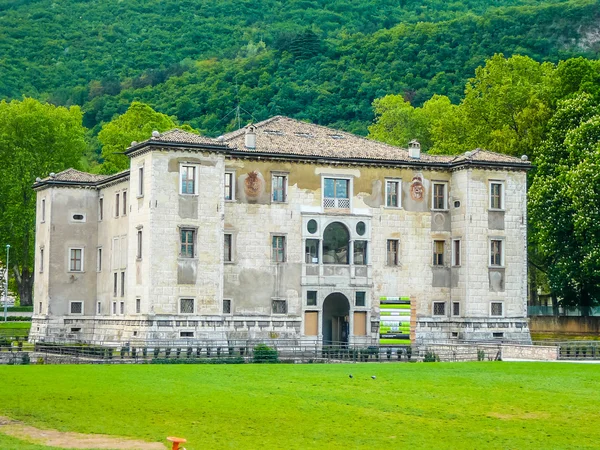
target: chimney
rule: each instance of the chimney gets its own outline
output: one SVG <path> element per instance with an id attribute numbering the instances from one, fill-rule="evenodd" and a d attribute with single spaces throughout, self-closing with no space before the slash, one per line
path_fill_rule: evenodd
<path id="1" fill-rule="evenodd" d="M 252 125 L 250 125 L 246 127 L 245 136 L 245 147 L 249 149 L 255 149 L 256 147 L 256 127 Z"/>
<path id="2" fill-rule="evenodd" d="M 409 157 L 415 159 L 420 159 L 420 144 L 417 140 L 413 140 L 411 141 L 410 141 L 408 146 L 409 148 Z"/>

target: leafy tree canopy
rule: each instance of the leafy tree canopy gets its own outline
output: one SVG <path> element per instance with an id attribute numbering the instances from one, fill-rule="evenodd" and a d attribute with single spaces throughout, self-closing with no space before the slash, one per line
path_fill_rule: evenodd
<path id="1" fill-rule="evenodd" d="M 120 115 L 110 122 L 104 125 L 98 135 L 98 139 L 102 145 L 102 157 L 104 161 L 98 170 L 102 173 L 110 174 L 129 168 L 129 158 L 123 154 L 133 141 L 143 141 L 149 139 L 153 130 L 161 132 L 178 127 L 177 122 L 172 118 L 164 114 L 155 111 L 149 106 L 139 102 L 133 102 L 125 114 Z M 184 125 L 178 128 L 193 132 L 190 126 Z"/>
<path id="2" fill-rule="evenodd" d="M 0 102 L 0 199 L 0 242 L 11 244 L 10 264 L 18 281 L 18 290 L 22 305 L 31 305 L 33 278 L 35 217 L 36 194 L 31 188 L 37 177 L 45 177 L 51 172 L 58 172 L 70 167 L 78 167 L 85 148 L 85 130 L 82 124 L 82 114 L 79 107 L 64 108 L 42 103 L 34 99 L 26 98 L 22 101 Z M 0 259 L 5 264 L 5 253 L 0 251 Z"/>

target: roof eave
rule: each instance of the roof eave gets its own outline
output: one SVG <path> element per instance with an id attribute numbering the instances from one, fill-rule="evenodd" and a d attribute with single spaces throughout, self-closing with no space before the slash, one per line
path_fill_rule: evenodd
<path id="1" fill-rule="evenodd" d="M 229 148 L 227 145 L 211 144 L 186 143 L 180 142 L 158 141 L 154 140 L 149 140 L 128 148 L 124 153 L 124 154 L 128 156 L 133 153 L 146 147 L 154 146 L 163 147 L 186 148 L 200 149 L 213 150 L 225 150 Z"/>
<path id="2" fill-rule="evenodd" d="M 125 178 L 129 176 L 129 172 L 128 170 L 109 176 L 104 179 L 96 181 L 76 181 L 49 179 L 34 183 L 32 187 L 34 190 L 38 190 L 44 187 L 55 186 L 68 186 L 91 187 L 98 187 L 111 182 L 117 180 L 121 178 Z"/>

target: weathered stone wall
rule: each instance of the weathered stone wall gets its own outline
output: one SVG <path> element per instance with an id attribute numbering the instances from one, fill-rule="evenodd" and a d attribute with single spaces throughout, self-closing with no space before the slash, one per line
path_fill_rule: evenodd
<path id="1" fill-rule="evenodd" d="M 531 316 L 529 319 L 531 333 L 564 334 L 585 334 L 596 335 L 600 334 L 600 317 L 556 316 Z"/>
<path id="2" fill-rule="evenodd" d="M 532 360 L 554 361 L 558 359 L 559 353 L 559 347 L 557 346 L 522 345 L 510 344 L 512 345 L 502 345 L 501 347 L 503 359 Z"/>

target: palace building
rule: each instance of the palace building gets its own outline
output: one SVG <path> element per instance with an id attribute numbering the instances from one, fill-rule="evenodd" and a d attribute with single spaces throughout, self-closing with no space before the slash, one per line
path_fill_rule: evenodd
<path id="1" fill-rule="evenodd" d="M 130 169 L 113 175 L 95 175 L 69 169 L 40 180 L 33 186 L 37 193 L 35 309 L 30 337 L 33 341 L 108 343 L 168 341 L 249 341 L 284 339 L 299 343 L 368 345 L 504 339 L 530 343 L 527 319 L 527 255 L 526 174 L 531 166 L 526 157 L 520 159 L 477 149 L 454 157 L 423 154 L 415 140 L 405 150 L 325 127 L 278 116 L 213 139 L 178 130 L 153 134 L 147 141 L 132 144 L 126 153 L 130 160 Z"/>

